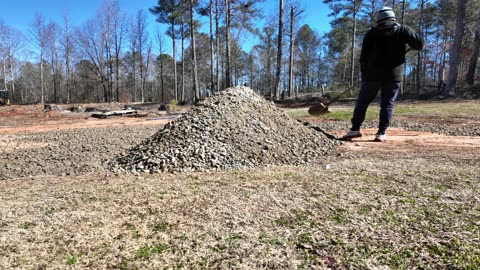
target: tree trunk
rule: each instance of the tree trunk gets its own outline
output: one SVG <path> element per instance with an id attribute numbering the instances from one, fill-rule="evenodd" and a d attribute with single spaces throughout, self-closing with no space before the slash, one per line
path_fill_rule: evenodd
<path id="1" fill-rule="evenodd" d="M 178 90 L 177 83 L 177 74 L 176 55 L 176 51 L 175 32 L 175 24 L 173 21 L 171 24 L 172 38 L 173 56 L 174 74 L 174 92 L 175 100 L 179 101 L 178 100 L 178 93 L 177 88 Z"/>
<path id="2" fill-rule="evenodd" d="M 421 82 L 422 89 L 426 90 L 425 89 L 426 80 L 427 72 L 427 62 L 428 58 L 427 53 L 427 49 L 426 47 L 423 51 L 422 64 Z M 425 31 L 424 36 L 424 40 L 428 40 L 428 35 L 427 31 Z"/>
<path id="3" fill-rule="evenodd" d="M 10 99 L 12 100 L 14 96 L 15 92 L 15 80 L 14 71 L 13 64 L 14 66 L 13 56 L 12 56 L 9 58 L 10 62 L 10 66 L 11 82 L 11 94 Z"/>
<path id="4" fill-rule="evenodd" d="M 146 81 L 147 75 L 149 67 L 151 51 L 151 45 L 149 45 L 147 49 L 147 54 L 146 65 L 143 73 L 142 74 L 142 103 L 146 102 L 145 101 L 145 99 L 146 93 L 145 95 Z"/>
<path id="5" fill-rule="evenodd" d="M 351 71 L 350 86 L 352 86 L 354 85 L 355 65 L 355 41 L 356 29 L 356 25 L 357 9 L 356 4 L 354 4 L 353 19 L 352 41 L 351 46 L 352 46 L 351 51 Z"/>
<path id="6" fill-rule="evenodd" d="M 440 41 L 440 31 L 438 31 L 436 32 L 435 41 L 435 56 L 433 61 L 437 64 L 435 64 L 434 63 L 433 68 L 431 71 L 431 78 L 433 78 L 434 84 L 434 85 L 438 85 L 438 76 L 437 78 L 438 73 L 437 69 L 439 66 L 438 62 L 439 63 L 441 59 L 441 53 L 440 55 L 441 50 Z"/>
<path id="7" fill-rule="evenodd" d="M 70 82 L 70 55 L 71 45 L 69 21 L 68 16 L 64 16 L 63 18 L 64 22 L 63 35 L 63 46 L 65 61 L 65 66 L 66 70 L 65 75 L 65 87 L 67 98 L 66 96 L 66 101 L 68 104 L 71 103 Z"/>
<path id="8" fill-rule="evenodd" d="M 6 59 L 4 56 L 3 60 L 3 64 L 2 69 L 3 73 L 4 85 L 4 90 L 8 90 L 7 85 L 7 77 L 6 73 L 7 75 L 6 69 L 7 71 L 6 63 Z"/>
<path id="9" fill-rule="evenodd" d="M 214 48 L 214 43 L 213 24 L 213 0 L 210 0 L 209 5 L 209 13 L 210 21 L 209 19 L 210 27 L 210 57 L 211 63 L 210 63 L 211 87 L 211 91 L 212 95 L 215 91 L 214 72 L 214 53 L 215 55 Z"/>
<path id="10" fill-rule="evenodd" d="M 267 86 L 270 90 L 269 97 L 270 95 L 270 100 L 273 100 L 273 88 L 271 87 L 272 83 L 272 66 L 271 51 L 272 43 L 271 45 L 269 41 L 267 51 L 267 61 L 266 65 L 267 73 Z"/>
<path id="11" fill-rule="evenodd" d="M 475 74 L 480 48 L 480 15 L 479 17 L 476 26 L 474 42 L 473 50 L 469 63 L 468 70 L 466 76 L 466 81 L 469 85 L 473 85 L 474 84 Z"/>
<path id="12" fill-rule="evenodd" d="M 108 94 L 108 101 L 106 102 L 112 102 L 113 100 L 113 68 L 112 53 L 110 45 L 109 46 L 109 42 L 106 46 L 106 48 L 107 58 L 106 58 L 108 66 L 107 84 Z"/>
<path id="13" fill-rule="evenodd" d="M 183 102 L 185 99 L 185 63 L 184 42 L 185 38 L 184 27 L 184 22 L 182 18 L 181 23 L 181 59 L 182 63 L 181 67 L 182 69 L 181 96 L 181 101 Z"/>
<path id="14" fill-rule="evenodd" d="M 195 36 L 194 21 L 193 0 L 190 0 L 190 14 L 191 32 L 192 52 L 193 72 L 193 85 L 195 96 L 195 102 L 198 102 L 200 99 L 200 95 L 198 85 L 197 69 L 196 54 L 196 45 Z"/>
<path id="15" fill-rule="evenodd" d="M 119 89 L 119 71 L 120 61 L 119 57 L 116 57 L 115 64 L 115 68 L 116 86 L 116 98 L 117 102 L 120 102 Z"/>
<path id="16" fill-rule="evenodd" d="M 422 65 L 423 61 L 423 54 L 420 50 L 418 51 L 417 52 L 417 56 L 416 77 L 416 85 L 417 93 L 420 94 L 423 92 L 423 83 L 422 79 L 423 67 Z M 424 6 L 425 0 L 421 0 L 420 9 L 420 15 L 418 27 L 418 33 L 422 33 L 423 31 L 423 24 Z"/>
<path id="17" fill-rule="evenodd" d="M 120 80 L 119 76 L 120 70 L 120 59 L 121 47 L 123 36 L 122 30 L 120 30 L 120 35 L 118 36 L 116 31 L 115 40 L 115 73 L 116 87 L 115 85 L 116 91 L 116 101 L 120 103 L 120 93 L 119 95 L 120 89 L 119 91 L 120 85 Z M 117 31 L 117 29 L 114 30 Z"/>
<path id="18" fill-rule="evenodd" d="M 161 103 L 164 103 L 164 71 L 162 55 L 163 53 L 163 39 L 161 34 L 157 31 L 157 34 L 156 32 L 158 42 L 159 50 L 158 58 L 157 58 L 160 62 L 160 99 Z"/>
<path id="19" fill-rule="evenodd" d="M 44 79 L 43 60 L 43 48 L 41 48 L 40 57 L 40 71 L 41 89 L 41 104 L 44 104 L 45 100 L 44 96 L 45 92 Z"/>
<path id="20" fill-rule="evenodd" d="M 446 95 L 454 94 L 455 87 L 458 75 L 458 68 L 460 57 L 461 49 L 461 45 L 464 33 L 464 22 L 466 6 L 466 0 L 458 0 L 455 35 L 452 47 L 450 60 L 448 76 L 446 85 L 445 90 L 443 94 Z"/>
<path id="21" fill-rule="evenodd" d="M 231 55 L 230 48 L 230 25 L 231 21 L 230 20 L 230 0 L 225 0 L 226 8 L 226 87 L 228 88 L 232 86 L 231 84 L 230 65 L 230 57 L 231 59 L 230 53 Z"/>
<path id="22" fill-rule="evenodd" d="M 139 76 L 140 76 L 139 80 L 138 84 L 139 83 L 140 101 L 142 103 L 144 103 L 144 97 L 143 80 L 143 56 L 141 51 L 138 52 L 139 58 Z M 140 49 L 140 46 L 139 47 Z"/>
<path id="23" fill-rule="evenodd" d="M 52 67 L 53 81 L 53 87 L 54 103 L 58 103 L 57 83 L 56 68 L 55 62 L 53 56 L 52 55 L 52 59 L 51 63 Z"/>
<path id="24" fill-rule="evenodd" d="M 250 88 L 253 89 L 254 89 L 254 70 L 254 63 L 253 52 L 253 48 L 249 55 L 249 80 Z"/>
<path id="25" fill-rule="evenodd" d="M 443 94 L 444 88 L 443 90 L 443 85 L 445 82 L 445 74 L 446 56 L 446 52 L 443 52 L 441 56 L 439 71 L 438 70 L 439 86 L 441 91 Z"/>
<path id="26" fill-rule="evenodd" d="M 277 60 L 276 75 L 274 87 L 275 91 L 275 99 L 278 99 L 280 94 L 279 88 L 280 77 L 281 73 L 282 57 L 282 51 L 283 29 L 283 25 L 284 9 L 284 5 L 283 0 L 279 0 L 279 7 L 280 11 L 279 18 L 278 33 L 277 54 Z"/>
<path id="27" fill-rule="evenodd" d="M 403 78 L 401 84 L 400 95 L 404 95 L 405 81 L 406 75 L 407 61 L 405 61 L 404 66 L 404 71 Z M 405 23 L 404 22 L 405 12 L 406 4 L 406 0 L 403 0 L 402 3 L 402 9 L 401 20 L 401 24 Z"/>
<path id="28" fill-rule="evenodd" d="M 66 85 L 67 99 L 67 103 L 71 103 L 71 99 L 70 82 L 70 66 L 69 53 L 67 53 L 66 56 Z"/>
<path id="29" fill-rule="evenodd" d="M 293 82 L 294 78 L 294 32 L 295 12 L 295 8 L 292 4 L 291 8 L 290 13 L 291 24 L 290 22 L 290 46 L 289 67 L 289 97 L 292 97 L 294 94 L 294 87 Z"/>
<path id="30" fill-rule="evenodd" d="M 215 42 L 216 52 L 217 55 L 215 63 L 216 63 L 216 89 L 219 93 L 220 89 L 220 78 L 219 74 L 220 70 L 219 63 L 220 54 L 219 49 L 220 48 L 219 41 L 219 18 L 218 14 L 219 14 L 218 4 L 218 0 L 215 0 L 215 34 L 216 38 Z"/>
<path id="31" fill-rule="evenodd" d="M 133 81 L 133 86 L 134 94 L 133 101 L 136 102 L 137 102 L 137 92 L 136 71 L 136 52 L 134 48 L 132 51 L 132 65 L 133 71 L 132 69 Z"/>
<path id="32" fill-rule="evenodd" d="M 161 90 L 161 102 L 164 103 L 165 101 L 164 84 L 164 73 L 163 60 L 161 60 L 160 65 L 160 74 L 161 72 L 160 76 Z"/>

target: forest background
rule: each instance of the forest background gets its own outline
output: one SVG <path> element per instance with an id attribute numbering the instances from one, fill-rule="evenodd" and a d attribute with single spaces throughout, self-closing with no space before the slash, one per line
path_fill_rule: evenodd
<path id="1" fill-rule="evenodd" d="M 335 0 L 314 1 L 317 8 L 311 8 L 313 0 L 304 1 L 284 0 L 176 0 L 141 1 L 144 7 L 132 12 L 131 7 L 123 7 L 120 0 L 105 0 L 83 21 L 74 23 L 70 15 L 86 11 L 81 9 L 68 10 L 63 14 L 50 17 L 39 11 L 28 14 L 29 7 L 16 14 L 0 17 L 0 87 L 9 91 L 12 103 L 19 104 L 44 103 L 165 102 L 193 103 L 232 85 L 246 85 L 263 95 L 278 99 L 305 94 L 344 89 L 360 81 L 359 58 L 363 36 L 375 24 L 375 12 L 383 6 L 394 7 L 398 22 L 409 25 L 426 39 L 426 48 L 422 51 L 412 51 L 407 54 L 406 74 L 402 91 L 402 95 L 446 94 L 455 95 L 455 88 L 478 81 L 477 63 L 480 44 L 480 0 L 434 0 L 389 1 Z M 10 18 L 29 18 L 27 28 Z M 56 1 L 43 1 L 42 5 L 51 4 Z"/>

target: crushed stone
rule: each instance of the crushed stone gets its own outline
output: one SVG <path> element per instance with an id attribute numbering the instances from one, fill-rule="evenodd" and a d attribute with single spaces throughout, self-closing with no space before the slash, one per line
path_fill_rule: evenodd
<path id="1" fill-rule="evenodd" d="M 109 167 L 116 172 L 128 172 L 132 173 L 151 172 L 180 172 L 222 170 L 273 165 L 300 165 L 317 161 L 340 143 L 319 132 L 306 126 L 286 114 L 272 103 L 266 100 L 248 87 L 233 87 L 206 99 L 195 106 L 189 111 L 175 121 L 168 124 L 151 137 L 129 150 L 126 154 L 114 159 L 109 163 Z"/>

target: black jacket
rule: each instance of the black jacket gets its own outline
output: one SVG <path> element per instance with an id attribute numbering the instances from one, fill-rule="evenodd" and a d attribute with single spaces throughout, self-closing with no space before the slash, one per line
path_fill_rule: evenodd
<path id="1" fill-rule="evenodd" d="M 413 31 L 410 27 L 399 24 L 393 21 L 382 23 L 377 26 L 370 29 L 364 38 L 361 52 L 360 61 L 362 80 L 369 81 L 394 81 L 399 82 L 403 80 L 406 49 L 409 47 L 416 50 L 422 50 L 424 46 L 424 41 L 422 37 Z"/>

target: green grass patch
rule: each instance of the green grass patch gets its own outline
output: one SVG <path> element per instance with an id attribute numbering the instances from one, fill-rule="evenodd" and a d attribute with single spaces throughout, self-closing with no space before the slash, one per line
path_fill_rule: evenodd
<path id="1" fill-rule="evenodd" d="M 414 198 L 408 197 L 406 198 L 404 198 L 400 200 L 401 203 L 408 204 L 415 204 L 416 200 Z"/>
<path id="2" fill-rule="evenodd" d="M 260 233 L 259 240 L 262 244 L 263 243 L 275 246 L 280 246 L 284 244 L 281 240 L 275 237 L 269 235 L 265 233 L 262 233 L 261 235 Z"/>
<path id="3" fill-rule="evenodd" d="M 34 226 L 35 224 L 32 222 L 25 222 L 21 224 L 20 227 L 21 229 L 25 229 L 26 230 Z"/>
<path id="4" fill-rule="evenodd" d="M 357 211 L 358 214 L 363 215 L 368 215 L 372 212 L 371 211 L 375 209 L 375 207 L 371 205 L 361 205 Z"/>
<path id="5" fill-rule="evenodd" d="M 287 227 L 304 226 L 306 225 L 310 227 L 315 227 L 319 224 L 315 221 L 310 218 L 312 214 L 310 212 L 301 210 L 293 210 L 291 214 L 291 215 L 286 216 L 282 216 L 274 221 L 277 225 Z"/>
<path id="6" fill-rule="evenodd" d="M 478 105 L 478 103 L 465 101 L 466 102 L 438 102 L 424 102 L 416 104 L 404 103 L 398 103 L 395 109 L 395 113 L 399 115 L 422 116 L 429 115 L 427 116 L 448 117 L 450 118 L 455 117 L 480 117 L 480 108 Z"/>
<path id="7" fill-rule="evenodd" d="M 144 246 L 140 248 L 137 252 L 135 256 L 136 259 L 147 259 L 152 256 L 156 254 L 160 254 L 161 253 L 169 248 L 168 245 L 162 243 L 151 246 Z"/>
<path id="8" fill-rule="evenodd" d="M 244 237 L 242 235 L 234 233 L 234 234 L 229 235 L 226 239 L 225 237 L 225 241 L 228 247 L 233 248 L 235 248 L 239 246 L 242 239 L 244 239 Z"/>
<path id="9" fill-rule="evenodd" d="M 285 172 L 283 173 L 282 173 L 275 175 L 275 179 L 278 180 L 282 180 L 289 179 L 295 176 L 294 175 L 292 172 Z"/>
<path id="10" fill-rule="evenodd" d="M 158 221 L 156 221 L 153 225 L 153 230 L 156 232 L 165 232 L 170 226 L 171 225 L 167 222 L 162 220 Z"/>
<path id="11" fill-rule="evenodd" d="M 393 210 L 387 210 L 384 212 L 383 219 L 383 220 L 387 222 L 388 223 L 394 223 L 398 220 L 396 212 Z"/>
<path id="12" fill-rule="evenodd" d="M 329 219 L 336 222 L 338 224 L 344 224 L 349 223 L 348 215 L 347 217 L 348 211 L 345 209 L 341 208 L 337 208 L 329 215 Z"/>
<path id="13" fill-rule="evenodd" d="M 73 265 L 77 263 L 79 256 L 74 254 L 67 254 L 64 256 L 65 262 L 68 265 Z"/>
<path id="14" fill-rule="evenodd" d="M 447 189 L 451 189 L 451 186 L 443 184 L 439 184 L 441 185 L 437 185 L 437 188 L 441 191 L 446 191 Z"/>
<path id="15" fill-rule="evenodd" d="M 306 248 L 310 249 L 315 243 L 315 239 L 311 232 L 307 231 L 306 231 L 298 234 L 296 238 L 296 247 L 300 249 L 304 249 Z"/>
<path id="16" fill-rule="evenodd" d="M 132 232 L 132 236 L 137 239 L 141 237 L 141 232 L 136 228 L 134 224 L 126 222 L 126 223 L 123 224 L 124 228 L 125 227 Z"/>
<path id="17" fill-rule="evenodd" d="M 395 116 L 430 117 L 437 117 L 454 118 L 458 117 L 475 118 L 480 117 L 480 107 L 478 103 L 465 101 L 463 102 L 446 102 L 430 101 L 432 102 L 412 103 L 397 102 L 394 111 Z M 349 120 L 352 118 L 354 107 L 354 103 L 350 106 L 339 106 L 334 104 L 330 107 L 332 111 L 331 113 L 314 117 L 319 118 L 337 120 Z M 380 107 L 378 103 L 374 102 L 368 108 L 365 121 L 377 120 L 379 115 Z M 302 108 L 300 109 L 287 109 L 285 110 L 287 114 L 295 118 L 300 119 L 313 116 L 308 114 L 308 108 Z"/>
<path id="18" fill-rule="evenodd" d="M 124 258 L 123 257 L 119 265 L 118 266 L 119 269 L 121 270 L 125 270 L 130 269 L 129 266 L 128 261 Z"/>

